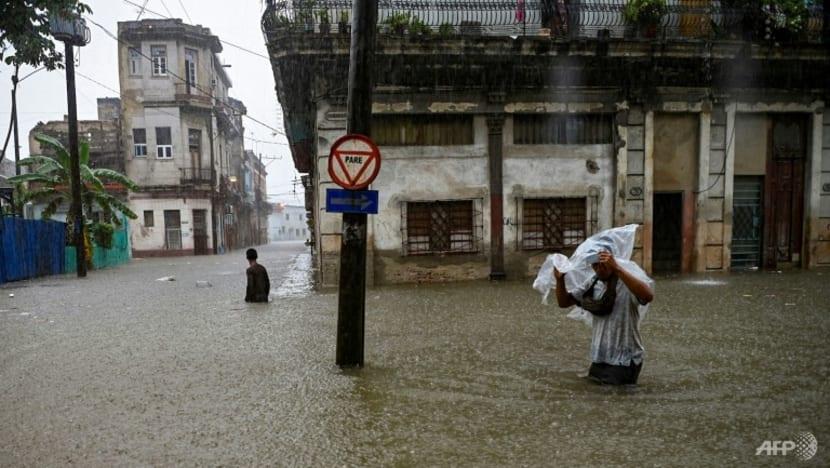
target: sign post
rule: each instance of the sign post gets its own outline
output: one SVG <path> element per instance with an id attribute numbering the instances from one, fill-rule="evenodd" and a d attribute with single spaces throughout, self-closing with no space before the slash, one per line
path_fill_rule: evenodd
<path id="1" fill-rule="evenodd" d="M 364 363 L 364 341 L 366 262 L 366 239 L 367 215 L 363 213 L 344 213 L 341 239 L 337 334 L 336 364 L 342 367 L 362 367 Z M 347 113 L 347 133 L 371 136 L 373 69 L 378 4 L 377 0 L 355 0 L 353 4 L 348 84 Z M 351 174 L 359 185 L 364 180 L 357 174 Z M 345 167 L 355 163 L 343 161 Z M 329 163 L 330 170 L 333 162 L 330 154 Z M 361 166 L 364 158 L 359 157 Z M 377 158 L 378 169 L 381 161 Z"/>

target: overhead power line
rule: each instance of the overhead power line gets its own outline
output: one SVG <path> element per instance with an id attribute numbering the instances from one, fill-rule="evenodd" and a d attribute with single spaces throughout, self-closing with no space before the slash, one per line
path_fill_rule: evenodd
<path id="1" fill-rule="evenodd" d="M 212 91 L 207 90 L 195 83 L 190 83 L 191 86 L 214 99 L 219 106 L 229 109 L 233 114 L 238 110 L 215 98 Z M 86 16 L 88 21 L 105 32 L 109 37 L 122 44 L 130 47 L 132 45 L 120 39 L 101 24 Z M 254 117 L 248 114 L 240 114 L 244 117 L 270 130 L 276 134 L 284 135 L 284 132 L 267 124 L 261 120 Z M 173 72 L 168 68 L 166 71 L 168 77 L 177 79 L 184 83 L 188 82 L 186 79 Z M 136 49 L 133 49 L 142 57 L 147 60 L 152 64 L 153 62 L 151 57 Z M 123 1 L 136 5 L 128 0 Z M 154 12 L 147 10 L 148 12 L 156 14 Z"/>
<path id="2" fill-rule="evenodd" d="M 188 22 L 191 23 L 193 22 L 190 16 L 187 11 L 187 10 L 182 2 L 182 0 L 178 0 L 179 3 L 187 18 L 188 18 Z"/>
<path id="3" fill-rule="evenodd" d="M 238 49 L 261 58 L 263 58 L 270 61 L 270 58 L 266 55 L 257 52 L 250 49 L 228 41 L 220 38 L 219 41 L 224 44 Z M 172 19 L 172 14 L 166 17 L 165 15 L 143 7 L 143 11 L 154 15 L 164 19 Z M 130 0 L 121 0 L 126 3 L 140 8 L 141 6 L 137 4 Z M 192 22 L 185 9 L 185 13 L 187 16 L 189 21 Z"/>

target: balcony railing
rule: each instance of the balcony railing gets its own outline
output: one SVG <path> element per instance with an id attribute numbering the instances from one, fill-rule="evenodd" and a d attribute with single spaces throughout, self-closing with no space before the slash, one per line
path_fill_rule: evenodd
<path id="1" fill-rule="evenodd" d="M 196 168 L 180 168 L 180 181 L 182 185 L 189 184 L 195 185 L 204 184 L 210 184 L 212 181 L 212 169 Z"/>
<path id="2" fill-rule="evenodd" d="M 196 86 L 186 82 L 177 82 L 175 85 L 175 93 L 177 101 L 184 101 L 191 105 L 194 105 L 200 107 L 211 107 L 213 104 L 213 97 L 202 87 L 196 87 Z"/>
<path id="3" fill-rule="evenodd" d="M 623 38 L 698 39 L 821 42 L 824 33 L 823 8 L 817 0 L 805 0 L 805 7 L 795 12 L 782 10 L 777 7 L 762 7 L 760 1 L 746 7 L 747 2 L 738 0 L 667 0 L 665 13 L 653 27 L 647 28 L 627 22 L 625 14 L 627 0 L 379 0 L 378 27 L 382 34 L 450 37 L 461 35 L 526 36 L 550 36 L 562 38 L 593 38 L 600 37 Z M 296 33 L 345 34 L 350 30 L 352 0 L 270 0 L 262 21 L 263 31 L 269 39 Z"/>

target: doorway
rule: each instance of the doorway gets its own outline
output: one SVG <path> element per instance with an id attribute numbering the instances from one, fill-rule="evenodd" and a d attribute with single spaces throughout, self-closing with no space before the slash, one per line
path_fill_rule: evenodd
<path id="1" fill-rule="evenodd" d="M 735 176 L 733 194 L 733 220 L 731 258 L 731 269 L 752 269 L 760 267 L 762 262 L 763 207 L 763 196 L 764 176 Z"/>
<path id="2" fill-rule="evenodd" d="M 180 210 L 164 210 L 165 236 L 165 248 L 168 250 L 182 250 L 182 245 Z"/>
<path id="3" fill-rule="evenodd" d="M 804 116 L 783 114 L 775 116 L 771 119 L 770 148 L 767 164 L 765 191 L 765 211 L 764 216 L 767 221 L 764 226 L 765 253 L 764 263 L 766 268 L 779 268 L 783 266 L 799 266 L 801 261 L 803 226 L 804 175 L 806 151 L 806 128 Z"/>
<path id="4" fill-rule="evenodd" d="M 193 210 L 193 224 L 194 246 L 194 255 L 206 255 L 209 253 L 208 246 L 208 242 L 206 216 L 206 210 L 202 209 L 197 210 Z"/>
<path id="5" fill-rule="evenodd" d="M 680 273 L 683 265 L 682 255 L 683 251 L 683 194 L 678 192 L 669 193 L 654 193 L 654 203 L 652 245 L 652 268 L 655 273 Z"/>

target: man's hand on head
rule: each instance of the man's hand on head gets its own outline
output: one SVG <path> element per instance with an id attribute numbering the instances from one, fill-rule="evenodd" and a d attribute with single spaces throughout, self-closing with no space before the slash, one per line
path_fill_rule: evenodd
<path id="1" fill-rule="evenodd" d="M 607 251 L 603 251 L 599 253 L 598 259 L 598 263 L 604 264 L 610 268 L 614 272 L 619 272 L 619 266 L 616 261 L 612 253 Z"/>

